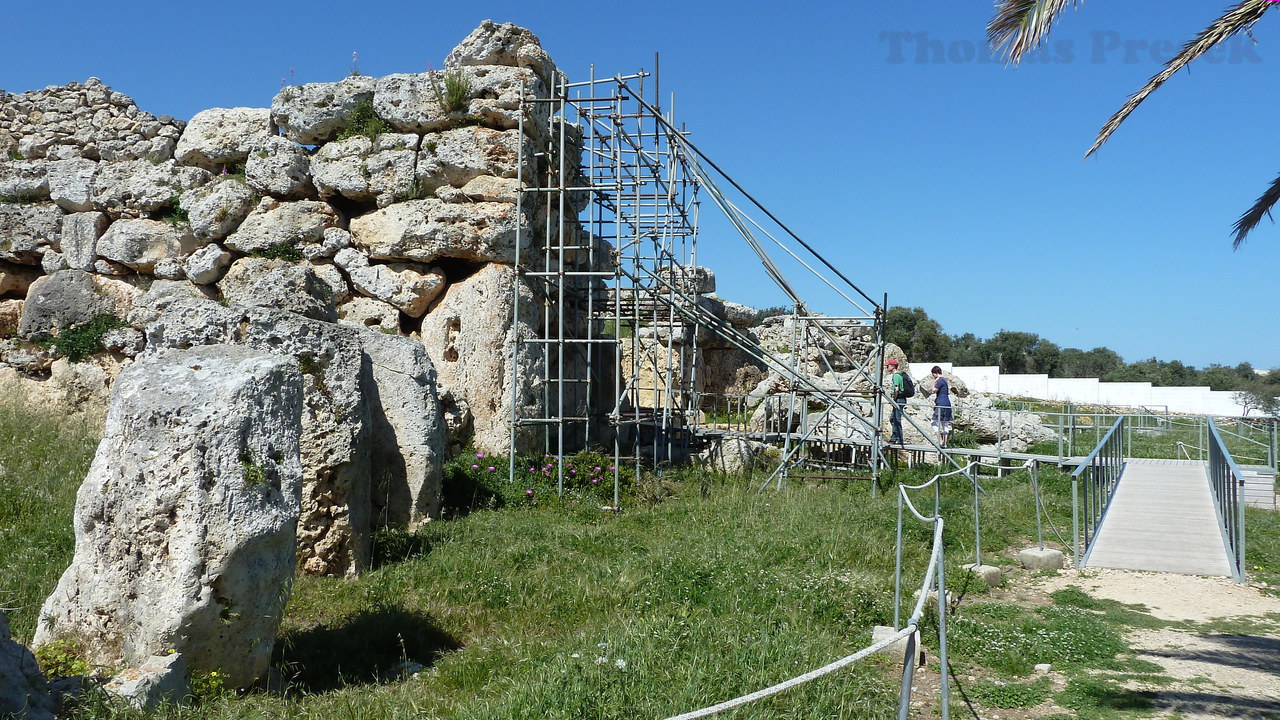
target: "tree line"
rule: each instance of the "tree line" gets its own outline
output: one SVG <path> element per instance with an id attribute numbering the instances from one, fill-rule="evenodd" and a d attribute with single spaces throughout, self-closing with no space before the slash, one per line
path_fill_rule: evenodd
<path id="1" fill-rule="evenodd" d="M 1207 386 L 1214 390 L 1238 392 L 1244 405 L 1271 413 L 1276 411 L 1276 397 L 1280 395 L 1280 367 L 1260 376 L 1248 361 L 1233 367 L 1215 364 L 1199 369 L 1176 360 L 1166 361 L 1153 358 L 1128 363 L 1116 352 L 1102 346 L 1087 350 L 1064 348 L 1034 333 L 1003 330 L 986 339 L 967 333 L 956 336 L 948 335 L 923 309 L 895 306 L 888 309 L 885 324 L 885 339 L 901 348 L 913 362 L 947 362 L 962 366 L 998 366 L 1002 373 L 1043 374 L 1056 378 L 1095 378 L 1111 382 L 1149 382 L 1156 386 Z"/>

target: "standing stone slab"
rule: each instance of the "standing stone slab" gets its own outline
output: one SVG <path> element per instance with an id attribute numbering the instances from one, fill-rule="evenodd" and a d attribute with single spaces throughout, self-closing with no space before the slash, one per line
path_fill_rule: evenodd
<path id="1" fill-rule="evenodd" d="M 145 324 L 149 348 L 184 347 L 208 344 L 241 344 L 282 355 L 302 370 L 304 402 L 300 451 L 303 467 L 303 484 L 297 548 L 298 568 L 310 574 L 355 577 L 367 567 L 370 551 L 371 507 L 369 437 L 370 408 L 362 394 L 362 376 L 365 360 L 355 328 L 309 319 L 294 313 L 265 307 L 225 306 L 211 301 L 174 294 L 143 303 L 148 313 L 136 313 L 132 320 Z"/>
<path id="2" fill-rule="evenodd" d="M 510 424 L 512 399 L 510 342 L 515 334 L 526 340 L 536 337 L 537 310 L 532 292 L 522 282 L 520 300 L 521 318 L 517 328 L 512 329 L 514 270 L 509 266 L 490 264 L 468 278 L 450 286 L 434 308 L 423 319 L 421 340 L 437 371 L 442 395 L 447 391 L 458 407 L 445 406 L 446 412 L 469 412 L 474 433 L 473 442 L 476 449 L 486 453 L 505 453 L 511 450 Z M 537 384 L 543 361 L 541 345 L 526 343 L 520 353 L 522 387 L 515 393 L 522 417 L 535 416 L 539 412 L 540 388 Z M 515 451 L 524 452 L 533 448 L 533 434 L 526 431 L 518 434 Z"/>
<path id="3" fill-rule="evenodd" d="M 441 477 L 445 438 L 443 416 L 436 390 L 436 372 L 424 348 L 414 339 L 372 330 L 357 333 L 368 360 L 369 372 L 364 375 L 363 393 L 371 414 L 374 511 L 386 524 L 411 527 L 438 516 L 441 496 Z"/>
<path id="4" fill-rule="evenodd" d="M 298 454 L 302 406 L 302 374 L 291 360 L 245 347 L 214 346 L 156 354 L 141 358 L 122 372 L 117 381 L 101 444 L 77 499 L 75 514 L 76 551 L 72 563 L 43 607 L 34 643 L 37 648 L 63 636 L 78 640 L 93 664 L 133 666 L 171 649 L 181 653 L 196 671 L 225 673 L 231 687 L 246 687 L 266 671 L 292 578 L 302 472 Z"/>

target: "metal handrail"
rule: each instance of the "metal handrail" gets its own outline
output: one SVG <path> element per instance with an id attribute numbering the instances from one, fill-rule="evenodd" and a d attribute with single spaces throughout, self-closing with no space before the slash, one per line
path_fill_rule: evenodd
<path id="1" fill-rule="evenodd" d="M 1082 567 L 1082 556 L 1087 554 L 1091 543 L 1096 537 L 1096 531 L 1116 490 L 1124 465 L 1123 447 L 1125 416 L 1120 416 L 1094 449 L 1072 474 L 1073 535 L 1075 568 Z M 1080 489 L 1082 479 L 1084 483 L 1083 499 Z"/>
<path id="2" fill-rule="evenodd" d="M 1244 476 L 1225 444 L 1214 421 L 1210 417 L 1209 424 L 1210 438 L 1208 472 L 1220 528 L 1225 546 L 1232 563 L 1233 576 L 1237 582 L 1245 582 L 1245 523 L 1243 499 Z"/>

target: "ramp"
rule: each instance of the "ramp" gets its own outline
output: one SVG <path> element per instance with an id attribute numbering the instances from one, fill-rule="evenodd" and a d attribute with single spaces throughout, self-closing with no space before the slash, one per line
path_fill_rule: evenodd
<path id="1" fill-rule="evenodd" d="M 1204 463 L 1196 461 L 1129 459 L 1115 493 L 1083 566 L 1157 571 L 1201 575 L 1232 577 L 1232 570 L 1219 526 Z"/>

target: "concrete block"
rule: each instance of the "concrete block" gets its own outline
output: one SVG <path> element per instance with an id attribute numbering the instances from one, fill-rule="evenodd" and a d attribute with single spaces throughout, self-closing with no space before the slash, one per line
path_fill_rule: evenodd
<path id="1" fill-rule="evenodd" d="M 1018 556 L 1024 569 L 1033 571 L 1050 570 L 1059 570 L 1065 568 L 1065 557 L 1063 551 L 1047 548 L 1043 549 L 1035 548 L 1023 549 Z"/>
<path id="2" fill-rule="evenodd" d="M 879 651 L 898 659 L 903 659 L 908 649 L 909 637 L 903 637 Z M 890 626 L 874 626 L 872 633 L 872 642 L 876 643 L 889 638 L 896 634 L 898 630 Z M 916 652 L 922 654 L 919 631 L 914 632 Z"/>
<path id="3" fill-rule="evenodd" d="M 1001 577 L 1001 571 L 997 566 L 971 564 L 963 564 L 962 568 L 976 575 L 987 584 L 989 588 L 995 587 L 999 584 Z"/>

